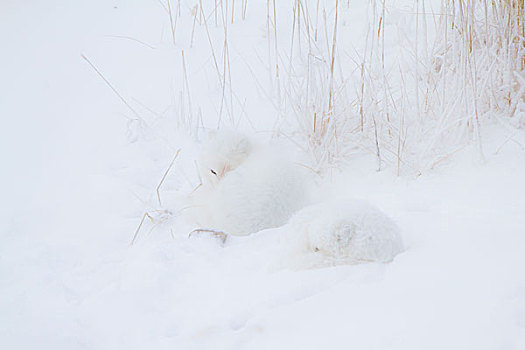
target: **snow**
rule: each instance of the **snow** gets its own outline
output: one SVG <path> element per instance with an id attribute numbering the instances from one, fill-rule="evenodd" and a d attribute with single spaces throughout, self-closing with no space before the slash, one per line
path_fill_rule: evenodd
<path id="1" fill-rule="evenodd" d="M 1 173 L 0 250 L 0 347 L 7 349 L 147 348 L 214 349 L 422 349 L 523 349 L 525 345 L 525 234 L 525 160 L 523 131 L 515 129 L 509 142 L 507 129 L 488 121 L 481 130 L 485 157 L 481 163 L 474 144 L 418 176 L 397 176 L 391 167 L 378 172 L 374 156 L 356 153 L 345 167 L 328 173 L 317 196 L 327 200 L 338 197 L 367 200 L 389 216 L 398 225 L 406 249 L 390 263 L 344 265 L 312 269 L 288 269 L 280 247 L 287 226 L 242 237 L 230 237 L 225 244 L 205 234 L 187 237 L 194 227 L 183 211 L 186 198 L 199 182 L 193 160 L 199 159 L 196 138 L 201 138 L 200 122 L 213 129 L 219 118 L 223 89 L 214 83 L 216 74 L 205 29 L 197 27 L 191 45 L 192 9 L 197 2 L 183 2 L 177 47 L 171 41 L 168 17 L 159 2 L 100 1 L 78 2 L 52 0 L 31 2 L 3 1 L 0 13 L 0 40 L 3 52 L 0 58 Z M 248 1 L 247 25 L 239 20 L 229 28 L 231 64 L 235 102 L 225 102 L 221 118 L 228 123 L 231 115 L 241 115 L 241 126 L 258 130 L 262 142 L 269 142 L 273 110 L 259 86 L 265 84 L 267 72 L 259 56 L 266 48 L 266 2 Z M 82 53 L 95 65 L 136 112 L 130 111 L 82 57 Z M 160 190 L 161 206 L 155 190 L 179 147 L 181 152 Z M 134 246 L 129 244 L 145 211 L 153 218 L 146 218 Z M 208 18 L 212 37 L 224 31 Z M 357 13 L 350 10 L 346 22 L 362 23 Z M 185 50 L 187 82 L 183 78 L 181 47 Z M 293 4 L 283 4 L 278 13 L 288 13 Z M 223 43 L 216 39 L 217 55 Z M 291 24 L 279 28 L 285 34 Z"/>

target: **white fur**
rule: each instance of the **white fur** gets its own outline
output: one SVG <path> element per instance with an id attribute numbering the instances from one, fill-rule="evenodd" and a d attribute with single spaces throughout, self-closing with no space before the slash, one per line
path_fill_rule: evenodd
<path id="1" fill-rule="evenodd" d="M 194 197 L 194 204 L 199 208 L 197 220 L 198 224 L 205 227 L 223 231 L 228 234 L 237 235 L 247 235 L 261 230 L 280 226 L 286 223 L 293 213 L 302 208 L 307 203 L 308 193 L 303 169 L 289 160 L 279 149 L 256 147 L 245 136 L 229 131 L 215 133 L 203 147 L 200 167 L 204 170 L 206 183 Z M 211 174 L 212 169 L 217 175 Z"/>
<path id="2" fill-rule="evenodd" d="M 291 233 L 285 244 L 288 250 L 286 254 L 292 259 L 294 265 L 301 268 L 343 264 L 353 264 L 363 262 L 390 262 L 403 248 L 402 240 L 398 227 L 391 219 L 378 209 L 367 202 L 352 200 L 338 200 L 340 201 L 325 202 L 309 206 L 296 213 L 284 229 Z"/>
<path id="3" fill-rule="evenodd" d="M 251 141 L 245 136 L 237 132 L 229 130 L 211 131 L 208 138 L 202 147 L 199 161 L 201 169 L 205 179 L 208 184 L 217 184 L 218 180 L 225 176 L 228 172 L 237 168 L 251 155 L 254 147 Z"/>

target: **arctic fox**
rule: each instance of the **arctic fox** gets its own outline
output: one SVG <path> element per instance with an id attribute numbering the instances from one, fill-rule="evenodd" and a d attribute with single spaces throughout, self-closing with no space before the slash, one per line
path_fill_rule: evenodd
<path id="1" fill-rule="evenodd" d="M 200 170 L 203 176 L 204 184 L 194 196 L 193 203 L 198 208 L 197 222 L 201 226 L 233 235 L 246 235 L 266 229 L 284 225 L 293 214 L 308 203 L 309 194 L 305 169 L 288 158 L 282 150 L 269 146 L 264 147 L 256 145 L 244 135 L 233 131 L 222 130 L 211 134 L 209 140 L 203 145 L 200 160 Z"/>

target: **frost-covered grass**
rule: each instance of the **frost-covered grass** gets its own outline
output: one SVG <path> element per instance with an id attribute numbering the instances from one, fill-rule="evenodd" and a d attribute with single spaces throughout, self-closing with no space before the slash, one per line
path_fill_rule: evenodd
<path id="1" fill-rule="evenodd" d="M 173 44 L 179 54 L 176 66 L 180 67 L 171 114 L 177 116 L 178 124 L 197 137 L 202 128 L 215 128 L 221 125 L 246 128 L 261 134 L 285 137 L 309 155 L 308 165 L 321 174 L 351 159 L 357 153 L 364 152 L 377 156 L 377 169 L 394 168 L 398 175 L 418 175 L 448 160 L 470 144 L 476 145 L 479 161 L 484 157 L 481 129 L 485 124 L 499 123 L 512 136 L 514 127 L 522 125 L 524 112 L 524 71 L 523 4 L 519 1 L 397 1 L 393 2 L 369 1 L 356 4 L 346 1 L 297 0 L 288 2 L 258 1 L 253 3 L 229 1 L 182 3 L 165 2 L 164 11 L 169 24 L 171 42 L 166 39 L 164 44 Z M 203 80 L 214 90 L 211 106 L 200 102 L 195 86 L 202 86 Z M 257 50 L 245 50 L 246 46 L 254 43 L 257 37 Z M 188 69 L 199 73 L 187 74 Z"/>
<path id="2" fill-rule="evenodd" d="M 481 2 L 477 1 L 401 1 L 391 2 L 371 1 L 358 5 L 350 2 L 294 1 L 291 39 L 274 37 L 273 41 L 285 42 L 289 49 L 284 53 L 275 49 L 272 53 L 276 58 L 272 90 L 278 93 L 275 99 L 280 118 L 276 129 L 296 135 L 313 156 L 313 166 L 321 171 L 329 165 L 339 164 L 353 155 L 356 148 L 376 155 L 379 169 L 392 166 L 399 173 L 418 175 L 434 167 L 463 149 L 467 144 L 474 143 L 478 146 L 479 159 L 483 159 L 483 143 L 480 130 L 484 124 L 498 122 L 506 127 L 523 124 L 524 96 L 524 47 L 523 3 L 518 1 Z"/>
<path id="3" fill-rule="evenodd" d="M 523 3 L 518 1 L 348 1 L 162 0 L 158 2 L 104 1 L 77 2 L 50 0 L 30 3 L 10 1 L 0 4 L 0 76 L 1 155 L 0 266 L 0 345 L 4 348 L 184 348 L 263 349 L 269 348 L 522 349 L 525 345 L 524 215 L 525 182 L 523 76 Z M 322 198 L 349 197 L 368 200 L 389 215 L 399 226 L 407 249 L 389 264 L 369 264 L 297 271 L 279 267 L 289 263 L 278 242 L 288 234 L 286 226 L 245 237 L 233 237 L 224 245 L 208 235 L 187 236 L 194 227 L 185 217 L 186 197 L 200 182 L 195 162 L 204 132 L 219 125 L 246 130 L 262 144 L 277 140 L 301 155 L 301 163 L 315 174 Z M 142 217 L 144 222 L 132 247 L 130 243 Z"/>

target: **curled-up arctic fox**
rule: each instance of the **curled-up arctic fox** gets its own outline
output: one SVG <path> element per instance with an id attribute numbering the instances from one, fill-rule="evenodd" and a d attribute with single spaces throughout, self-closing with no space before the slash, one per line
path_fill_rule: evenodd
<path id="1" fill-rule="evenodd" d="M 295 212 L 305 206 L 308 200 L 308 187 L 304 168 L 291 161 L 282 150 L 272 146 L 259 146 L 240 133 L 226 130 L 213 132 L 203 146 L 199 163 L 204 185 L 193 195 L 192 203 L 196 209 L 195 222 L 203 228 L 197 230 L 220 233 L 225 240 L 226 235 L 243 236 L 258 232 L 265 229 L 278 227 L 284 225 Z"/>
<path id="2" fill-rule="evenodd" d="M 354 200 L 336 200 L 311 205 L 297 212 L 283 228 L 286 232 L 282 244 L 286 253 L 280 257 L 281 263 L 288 265 L 283 259 L 289 260 L 293 268 L 308 268 L 347 264 L 356 264 L 366 262 L 389 262 L 404 249 L 400 232 L 394 221 L 376 207 L 364 201 Z"/>

